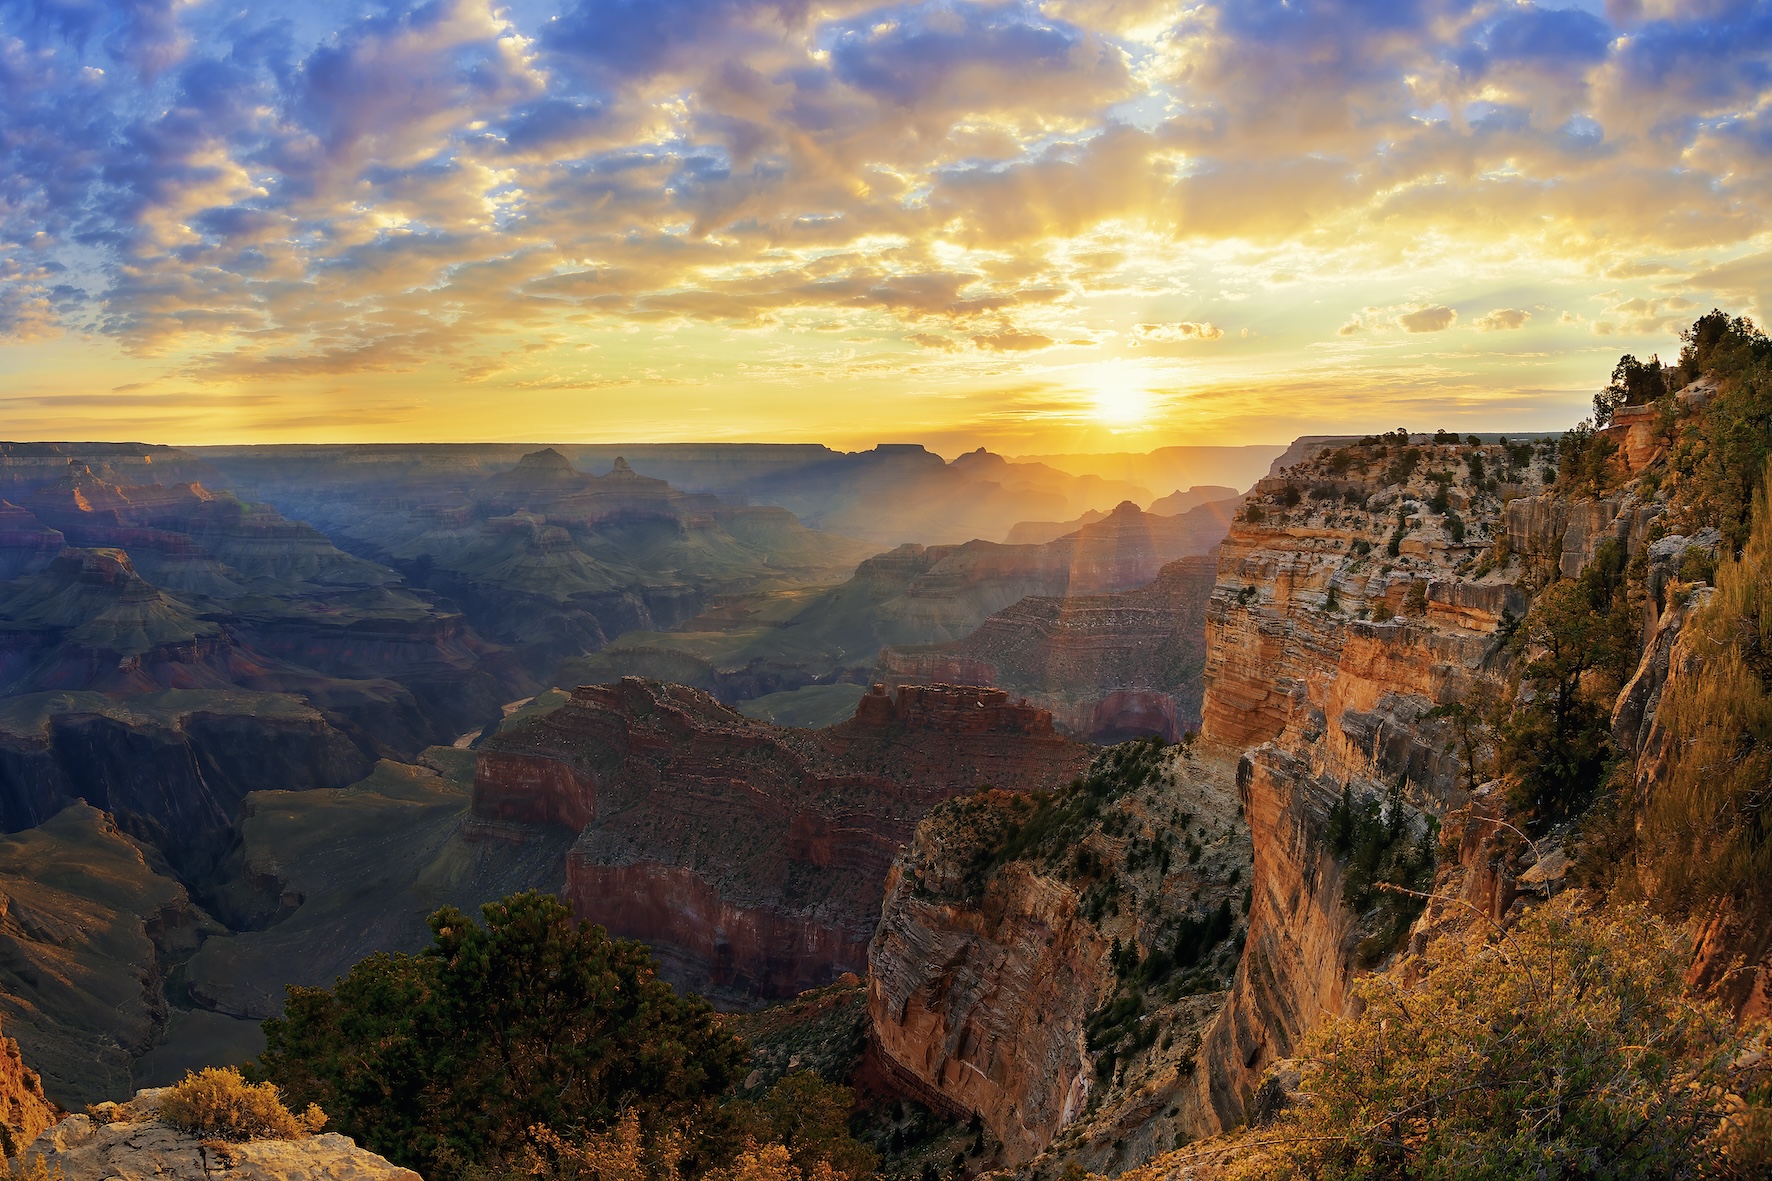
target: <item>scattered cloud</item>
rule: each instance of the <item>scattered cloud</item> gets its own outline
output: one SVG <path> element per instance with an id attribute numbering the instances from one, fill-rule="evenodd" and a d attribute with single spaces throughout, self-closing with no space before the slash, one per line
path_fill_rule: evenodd
<path id="1" fill-rule="evenodd" d="M 1225 335 L 1224 330 L 1208 322 L 1179 321 L 1174 323 L 1160 324 L 1143 323 L 1135 325 L 1132 331 L 1130 343 L 1136 345 L 1144 342 L 1171 343 L 1190 341 L 1213 341 L 1221 339 Z"/>
<path id="2" fill-rule="evenodd" d="M 310 383 L 370 375 L 562 389 L 535 341 L 569 351 L 604 333 L 608 381 L 641 381 L 646 372 L 624 332 L 704 334 L 723 343 L 706 367 L 745 362 L 756 373 L 858 373 L 907 359 L 933 373 L 1074 362 L 1055 342 L 1095 341 L 1101 358 L 1226 367 L 1253 350 L 1196 348 L 1226 335 L 1208 316 L 1258 325 L 1265 349 L 1335 347 L 1349 357 L 1433 350 L 1464 308 L 1509 303 L 1466 322 L 1480 332 L 1515 330 L 1554 307 L 1586 333 L 1662 339 L 1713 303 L 1764 317 L 1772 296 L 1772 114 L 1766 103 L 1764 6 L 1651 0 L 1559 7 L 1544 3 L 1161 3 L 1155 0 L 565 0 L 547 10 L 486 0 L 301 0 L 296 6 L 217 6 L 166 0 L 0 2 L 0 345 L 70 350 L 186 383 Z M 856 336 L 920 347 L 869 350 Z M 823 353 L 838 332 L 850 354 Z"/>
<path id="3" fill-rule="evenodd" d="M 1039 333 L 1006 329 L 995 333 L 974 335 L 971 339 L 974 345 L 983 350 L 995 352 L 1021 352 L 1039 350 L 1053 346 L 1056 342 L 1051 338 Z"/>
<path id="4" fill-rule="evenodd" d="M 1434 305 L 1401 314 L 1397 318 L 1397 324 L 1407 332 L 1413 334 L 1440 332 L 1450 328 L 1457 318 L 1457 313 L 1453 308 L 1443 305 Z"/>
<path id="5" fill-rule="evenodd" d="M 1491 311 L 1473 321 L 1473 327 L 1480 332 L 1507 331 L 1521 329 L 1531 318 L 1531 313 L 1526 310 L 1514 308 L 1499 308 Z"/>

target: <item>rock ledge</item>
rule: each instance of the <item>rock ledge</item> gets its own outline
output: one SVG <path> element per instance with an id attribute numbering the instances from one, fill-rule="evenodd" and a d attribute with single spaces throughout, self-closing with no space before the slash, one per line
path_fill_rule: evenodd
<path id="1" fill-rule="evenodd" d="M 97 1117 L 75 1114 L 39 1134 L 26 1150 L 24 1159 L 43 1156 L 52 1177 L 58 1168 L 65 1181 L 136 1181 L 150 1177 L 160 1181 L 215 1181 L 219 1174 L 236 1181 L 423 1181 L 417 1173 L 394 1165 L 339 1134 L 321 1134 L 294 1140 L 262 1139 L 236 1143 L 201 1138 L 166 1125 L 157 1119 L 162 1089 L 140 1091 L 126 1105 L 103 1104 L 93 1109 Z"/>

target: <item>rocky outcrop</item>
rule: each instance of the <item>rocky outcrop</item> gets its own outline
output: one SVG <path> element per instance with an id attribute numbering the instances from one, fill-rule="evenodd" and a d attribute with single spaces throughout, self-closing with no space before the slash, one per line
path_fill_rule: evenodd
<path id="1" fill-rule="evenodd" d="M 1369 446 L 1325 450 L 1259 485 L 1251 498 L 1263 520 L 1236 526 L 1222 549 L 1219 586 L 1209 607 L 1203 739 L 1247 754 L 1238 780 L 1255 835 L 1255 888 L 1248 944 L 1230 1000 L 1205 1041 L 1199 1132 L 1235 1123 L 1264 1069 L 1296 1052 L 1302 1038 L 1323 1016 L 1340 1012 L 1362 932 L 1340 899 L 1340 868 L 1325 839 L 1328 810 L 1345 789 L 1367 798 L 1402 782 L 1410 805 L 1434 816 L 1457 809 L 1487 815 L 1494 801 L 1475 795 L 1446 723 L 1429 716 L 1435 705 L 1471 702 L 1484 685 L 1503 692 L 1497 653 L 1501 631 L 1526 614 L 1532 592 L 1549 578 L 1576 574 L 1606 540 L 1616 540 L 1627 559 L 1642 552 L 1660 507 L 1623 492 L 1592 502 L 1552 494 L 1518 495 L 1522 476 L 1506 448 L 1417 444 L 1401 466 L 1395 441 L 1383 453 Z M 1499 917 L 1516 888 L 1489 863 L 1493 827 L 1468 818 L 1455 861 L 1468 902 Z M 1617 721 L 1621 734 L 1639 725 L 1627 708 Z M 1654 673 L 1643 674 L 1637 697 L 1652 696 Z M 1471 477 L 1473 455 L 1490 486 Z"/>
<path id="2" fill-rule="evenodd" d="M 828 983 L 843 972 L 863 969 L 891 858 L 932 804 L 986 783 L 1022 791 L 1057 787 L 1087 766 L 1090 749 L 1056 734 L 1047 712 L 1012 703 L 1001 690 L 928 687 L 865 695 L 851 720 L 822 731 L 791 730 L 748 719 L 698 691 L 628 678 L 614 685 L 580 687 L 565 706 L 490 738 L 478 749 L 474 815 L 493 825 L 562 825 L 581 832 L 568 860 L 566 892 L 579 916 L 654 945 L 671 978 L 730 1005 L 744 1006 Z"/>
<path id="3" fill-rule="evenodd" d="M 1204 610 L 1216 580 L 1217 555 L 1202 555 L 1165 565 L 1151 585 L 1116 594 L 1026 598 L 991 617 L 965 639 L 940 645 L 889 647 L 881 651 L 876 674 L 888 685 L 942 683 L 995 685 L 1050 711 L 1062 729 L 1093 741 L 1112 742 L 1151 733 L 1171 742 L 1199 728 L 1204 656 Z"/>
<path id="4" fill-rule="evenodd" d="M 0 1154 L 9 1160 L 18 1157 L 22 1149 L 40 1132 L 60 1120 L 61 1112 L 45 1095 L 39 1074 L 25 1064 L 19 1046 L 13 1038 L 0 1036 Z"/>
<path id="5" fill-rule="evenodd" d="M 224 1142 L 174 1128 L 157 1118 L 163 1090 L 143 1090 L 126 1104 L 107 1104 L 92 1114 L 71 1115 L 34 1138 L 24 1152 L 26 1163 L 41 1158 L 51 1174 L 67 1181 L 109 1181 L 114 1178 L 154 1177 L 172 1181 L 211 1181 L 219 1174 L 240 1181 L 422 1181 L 418 1174 L 357 1146 L 348 1136 L 328 1133 L 293 1139 L 257 1139 L 241 1142 Z"/>
<path id="6" fill-rule="evenodd" d="M 295 789 L 344 786 L 367 774 L 374 762 L 320 711 L 291 695 L 233 691 L 174 690 L 121 699 L 94 692 L 35 694 L 9 699 L 0 715 L 0 825 L 13 832 L 37 826 L 78 800 L 110 814 L 126 834 L 153 845 L 166 862 L 192 882 L 205 881 L 234 839 L 241 803 L 249 792 L 274 784 Z"/>
<path id="7" fill-rule="evenodd" d="M 874 1048 L 899 1088 L 959 1117 L 975 1111 L 1003 1147 L 1004 1163 L 1029 1168 L 1062 1137 L 1062 1152 L 1099 1172 L 1150 1156 L 1186 1134 L 1175 1107 L 1191 1081 L 1201 1028 L 1222 999 L 1223 976 L 1235 961 L 1232 909 L 1249 865 L 1249 834 L 1237 816 L 1231 763 L 1172 747 L 1161 776 L 1089 808 L 1077 794 L 1040 807 L 1078 817 L 1071 825 L 1003 793 L 985 793 L 945 803 L 927 818 L 891 870 L 879 929 L 869 950 L 869 1011 Z M 1179 951 L 1177 933 L 1223 904 L 1224 924 L 1205 946 Z M 1051 834 L 1008 853 L 1001 852 L 1022 826 Z"/>

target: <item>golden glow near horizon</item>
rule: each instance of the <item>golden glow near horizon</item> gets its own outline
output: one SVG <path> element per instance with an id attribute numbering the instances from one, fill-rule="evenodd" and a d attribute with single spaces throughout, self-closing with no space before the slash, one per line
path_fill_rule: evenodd
<path id="1" fill-rule="evenodd" d="M 1438 2 L 1077 0 L 880 3 L 705 0 L 396 3 L 368 14 L 353 2 L 299 2 L 275 13 L 147 0 L 139 7 L 0 8 L 0 439 L 130 438 L 179 443 L 350 440 L 658 440 L 919 441 L 950 454 L 981 444 L 1010 453 L 1281 441 L 1300 434 L 1411 428 L 1556 430 L 1579 418 L 1620 352 L 1673 354 L 1680 326 L 1714 305 L 1758 316 L 1772 278 L 1760 4 Z"/>

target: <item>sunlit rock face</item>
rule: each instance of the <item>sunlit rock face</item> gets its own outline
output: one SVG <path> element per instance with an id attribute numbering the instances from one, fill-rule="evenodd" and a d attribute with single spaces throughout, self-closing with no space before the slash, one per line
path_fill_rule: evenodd
<path id="1" fill-rule="evenodd" d="M 629 678 L 613 685 L 580 687 L 566 706 L 485 741 L 478 752 L 474 812 L 491 839 L 511 839 L 512 826 L 551 824 L 582 830 L 568 859 L 566 892 L 579 916 L 654 945 L 670 978 L 729 1005 L 747 1006 L 827 983 L 843 972 L 863 970 L 891 858 L 932 804 L 985 783 L 1020 791 L 1056 788 L 1086 767 L 1091 748 L 1056 734 L 1048 712 L 1011 702 L 1001 690 L 921 687 L 865 695 L 851 720 L 825 730 L 791 730 L 748 719 L 699 691 Z"/>
<path id="2" fill-rule="evenodd" d="M 1425 445 L 1408 479 L 1397 479 L 1396 448 L 1366 473 L 1337 464 L 1328 445 L 1259 484 L 1250 497 L 1263 519 L 1235 524 L 1221 551 L 1218 585 L 1208 609 L 1203 739 L 1223 749 L 1243 752 L 1238 782 L 1254 836 L 1255 886 L 1243 963 L 1227 1006 L 1207 1037 L 1199 1081 L 1199 1130 L 1232 1124 L 1269 1063 L 1294 1054 L 1306 1032 L 1342 1007 L 1362 931 L 1341 901 L 1341 868 L 1324 837 L 1330 809 L 1346 788 L 1368 797 L 1402 781 L 1409 805 L 1435 816 L 1474 803 L 1448 722 L 1427 716 L 1435 706 L 1470 701 L 1483 686 L 1502 690 L 1496 659 L 1503 628 L 1526 614 L 1533 592 L 1551 578 L 1576 573 L 1609 538 L 1633 553 L 1660 507 L 1641 505 L 1629 492 L 1582 503 L 1549 493 L 1505 448 Z M 1460 876 L 1459 891 L 1481 909 L 1505 908 L 1513 887 L 1490 873 L 1479 823 L 1441 871 Z M 1471 477 L 1471 456 L 1494 483 L 1480 491 Z M 1434 472 L 1451 476 L 1436 512 Z"/>
<path id="3" fill-rule="evenodd" d="M 1174 1117 L 1191 1101 L 1193 1062 L 1203 1028 L 1224 998 L 1222 979 L 1235 965 L 1235 931 L 1202 959 L 1203 982 L 1172 997 L 1151 986 L 1152 1010 L 1141 1021 L 1166 1034 L 1116 1072 L 1090 1041 L 1089 1017 L 1113 1002 L 1123 974 L 1115 953 L 1143 960 L 1169 943 L 1176 923 L 1240 899 L 1249 868 L 1249 832 L 1237 817 L 1233 762 L 1219 755 L 1172 749 L 1162 779 L 1117 797 L 1058 841 L 1033 847 L 981 876 L 979 865 L 1025 815 L 999 793 L 953 801 L 933 811 L 892 866 L 878 931 L 869 950 L 869 1032 L 878 1059 L 901 1088 L 954 1115 L 978 1114 L 1011 1165 L 1032 1167 L 1062 1134 L 1067 1155 L 1097 1172 L 1152 1156 L 1189 1133 Z M 1109 880 L 1116 903 L 1101 904 Z"/>

